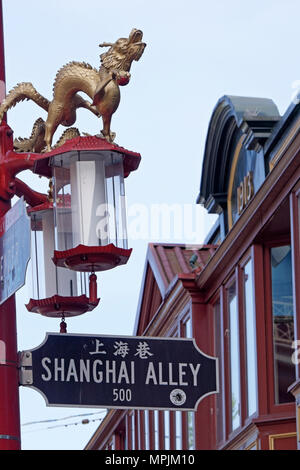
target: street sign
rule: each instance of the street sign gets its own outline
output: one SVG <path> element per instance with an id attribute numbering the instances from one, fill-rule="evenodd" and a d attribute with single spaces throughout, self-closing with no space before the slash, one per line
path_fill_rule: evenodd
<path id="1" fill-rule="evenodd" d="M 26 207 L 23 197 L 0 219 L 0 305 L 4 302 L 19 289 L 25 284 L 25 278 L 27 266 L 30 258 L 31 245 L 30 238 L 31 233 L 30 222 L 30 218 L 27 216 Z"/>
<path id="2" fill-rule="evenodd" d="M 48 406 L 77 406 L 110 408 L 143 409 L 196 410 L 201 399 L 210 394 L 218 392 L 218 359 L 207 355 L 200 351 L 193 339 L 120 336 L 106 336 L 73 334 L 47 333 L 45 340 L 41 345 L 34 349 L 20 353 L 20 383 L 34 388 L 43 395 Z"/>

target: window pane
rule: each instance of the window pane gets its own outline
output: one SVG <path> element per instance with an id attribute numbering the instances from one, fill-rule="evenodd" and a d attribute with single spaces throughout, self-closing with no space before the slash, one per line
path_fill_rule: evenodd
<path id="1" fill-rule="evenodd" d="M 108 445 L 109 445 L 109 449 L 111 450 L 115 450 L 115 434 L 114 434 L 111 439 Z"/>
<path id="2" fill-rule="evenodd" d="M 185 323 L 185 337 L 187 338 L 191 338 L 193 337 L 192 326 L 192 322 L 190 316 Z"/>
<path id="3" fill-rule="evenodd" d="M 271 265 L 272 289 L 273 336 L 274 358 L 275 403 L 281 403 L 294 401 L 293 396 L 287 392 L 287 388 L 295 381 L 295 367 L 291 360 L 293 352 L 292 343 L 294 339 L 293 295 L 292 282 L 291 249 L 290 245 L 275 247 L 271 249 Z"/>
<path id="4" fill-rule="evenodd" d="M 255 312 L 253 299 L 254 295 L 253 280 L 252 259 L 244 266 L 244 297 L 245 305 L 246 351 L 247 373 L 247 396 L 248 416 L 250 416 L 257 411 L 257 371 L 256 348 L 256 331 Z"/>
<path id="5" fill-rule="evenodd" d="M 145 435 L 145 449 L 148 450 L 150 449 L 150 441 L 149 424 L 149 412 L 150 411 L 146 410 L 144 412 L 144 417 Z"/>
<path id="6" fill-rule="evenodd" d="M 135 416 L 134 412 L 132 412 L 131 417 L 131 422 L 132 438 L 132 446 L 131 446 L 134 451 L 135 447 Z"/>
<path id="7" fill-rule="evenodd" d="M 214 313 L 215 335 L 215 356 L 219 358 L 219 388 L 220 392 L 216 396 L 216 435 L 217 443 L 224 441 L 224 430 L 223 407 L 223 380 L 221 366 L 222 366 L 221 359 L 223 356 L 222 352 L 223 350 L 222 339 L 223 335 L 222 330 L 221 311 L 219 299 L 214 305 Z"/>
<path id="8" fill-rule="evenodd" d="M 175 414 L 176 433 L 176 450 L 181 450 L 182 448 L 182 412 L 180 411 L 176 411 Z"/>
<path id="9" fill-rule="evenodd" d="M 155 450 L 158 450 L 159 448 L 159 414 L 158 410 L 154 410 L 154 434 Z"/>
<path id="10" fill-rule="evenodd" d="M 238 313 L 236 286 L 234 282 L 228 290 L 228 303 L 230 339 L 230 367 L 231 389 L 231 425 L 233 431 L 240 426 L 240 375 L 239 352 L 239 336 Z"/>
<path id="11" fill-rule="evenodd" d="M 194 426 L 194 412 L 187 412 L 187 417 L 188 435 L 188 449 L 190 450 L 194 450 L 195 448 Z"/>
<path id="12" fill-rule="evenodd" d="M 165 450 L 170 450 L 170 412 L 168 411 L 164 411 L 164 434 L 165 440 L 164 438 L 165 444 Z"/>

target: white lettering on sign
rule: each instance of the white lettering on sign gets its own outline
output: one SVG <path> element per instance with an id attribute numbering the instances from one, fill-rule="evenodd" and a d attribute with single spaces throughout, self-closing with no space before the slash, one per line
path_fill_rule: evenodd
<path id="1" fill-rule="evenodd" d="M 76 368 L 74 359 L 71 359 L 69 363 L 68 371 L 67 372 L 66 381 L 68 382 L 72 379 L 76 382 L 78 382 L 78 377 Z"/>
<path id="2" fill-rule="evenodd" d="M 54 358 L 54 368 L 55 374 L 54 372 L 55 381 L 65 381 L 64 370 L 64 366 L 65 360 L 63 359 Z M 60 375 L 60 380 L 59 378 Z"/>
<path id="3" fill-rule="evenodd" d="M 135 356 L 137 356 L 142 359 L 145 359 L 154 355 L 150 352 L 150 348 L 148 344 L 144 341 L 145 342 L 139 342 L 137 347 Z"/>
<path id="4" fill-rule="evenodd" d="M 43 372 L 41 375 L 42 380 L 46 382 L 53 380 L 57 382 L 77 382 L 81 383 L 86 382 L 113 384 L 126 384 L 131 385 L 135 384 L 135 362 L 117 361 L 112 360 L 88 359 L 76 359 L 54 358 L 44 357 L 41 361 Z M 149 361 L 145 370 L 145 385 L 172 386 L 198 386 L 199 382 L 198 377 L 201 364 L 186 363 L 160 362 L 156 363 Z M 188 382 L 188 375 L 190 379 Z"/>
<path id="5" fill-rule="evenodd" d="M 96 350 L 94 351 L 89 353 L 90 355 L 99 354 L 107 354 L 105 353 L 107 352 L 100 349 L 104 346 L 97 338 L 96 340 Z"/>
<path id="6" fill-rule="evenodd" d="M 198 375 L 201 364 L 197 364 L 195 367 L 192 363 L 181 363 L 177 364 L 169 363 L 165 364 L 161 362 L 158 363 L 157 368 L 154 363 L 150 361 L 148 365 L 145 382 L 146 385 L 150 384 L 157 385 L 177 385 L 186 386 L 191 385 L 184 379 L 188 369 L 189 368 L 192 373 L 193 377 L 193 386 L 198 386 Z"/>
<path id="7" fill-rule="evenodd" d="M 47 363 L 51 363 L 51 359 L 47 357 L 44 357 L 41 362 L 44 369 L 46 370 L 47 374 L 48 375 L 42 374 L 42 376 L 41 376 L 44 381 L 48 381 L 51 380 L 52 376 L 51 371 L 46 364 Z"/>
<path id="8" fill-rule="evenodd" d="M 190 363 L 189 366 L 193 375 L 193 386 L 197 386 L 197 377 L 201 364 L 198 363 L 195 369 L 192 363 Z"/>
<path id="9" fill-rule="evenodd" d="M 179 363 L 179 385 L 188 385 L 188 383 L 183 381 L 183 377 L 186 375 L 186 371 L 182 369 L 185 369 L 187 365 L 186 363 Z"/>
<path id="10" fill-rule="evenodd" d="M 101 383 L 103 380 L 103 373 L 100 369 L 100 371 L 97 370 L 97 365 L 102 366 L 102 361 L 100 360 L 95 360 L 93 364 L 93 374 L 92 372 L 93 379 L 95 383 Z"/>
<path id="11" fill-rule="evenodd" d="M 90 360 L 83 361 L 85 360 L 80 359 L 79 378 L 80 376 L 79 381 L 82 382 L 90 382 Z"/>
<path id="12" fill-rule="evenodd" d="M 41 375 L 42 381 L 48 381 L 52 380 L 62 382 L 90 382 L 101 383 L 105 380 L 105 383 L 130 384 L 135 384 L 135 373 L 134 362 L 126 363 L 124 360 L 117 364 L 117 361 L 113 361 L 96 359 L 92 361 L 89 359 L 81 359 L 76 362 L 75 359 L 54 358 L 54 361 L 47 357 L 44 357 L 41 362 L 44 371 Z"/>
<path id="13" fill-rule="evenodd" d="M 120 355 L 124 358 L 127 354 L 128 356 L 129 350 L 128 343 L 121 341 L 117 342 L 117 340 L 114 345 L 114 348 L 117 350 L 112 354 L 116 355 Z"/>

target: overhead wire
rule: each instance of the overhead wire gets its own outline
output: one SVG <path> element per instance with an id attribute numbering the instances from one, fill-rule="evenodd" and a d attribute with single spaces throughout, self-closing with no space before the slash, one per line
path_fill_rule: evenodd
<path id="1" fill-rule="evenodd" d="M 102 421 L 103 419 L 103 417 L 99 417 L 101 418 L 91 419 L 84 419 L 80 421 L 70 423 L 60 424 L 53 426 L 48 426 L 43 428 L 33 429 L 29 430 L 24 432 L 24 434 L 33 433 L 31 432 L 36 432 L 40 431 L 49 430 L 60 427 L 66 427 L 76 425 L 85 424 L 89 424 L 93 422 Z"/>
<path id="2" fill-rule="evenodd" d="M 61 421 L 73 418 L 88 416 L 89 416 L 106 413 L 106 410 L 102 410 L 102 411 L 90 413 L 76 414 L 58 418 L 47 419 L 45 420 L 34 421 L 22 423 L 21 427 L 22 426 L 27 426 L 31 425 L 47 423 Z"/>

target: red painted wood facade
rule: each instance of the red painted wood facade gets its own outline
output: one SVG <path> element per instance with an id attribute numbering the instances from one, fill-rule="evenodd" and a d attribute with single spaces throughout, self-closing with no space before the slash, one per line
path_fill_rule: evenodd
<path id="1" fill-rule="evenodd" d="M 134 335 L 163 336 L 193 336 L 200 349 L 205 353 L 219 358 L 219 373 L 220 393 L 206 397 L 200 403 L 195 413 L 134 410 L 110 410 L 85 449 L 258 449 L 265 450 L 296 449 L 300 441 L 300 304 L 300 106 L 292 104 L 284 116 L 279 116 L 276 106 L 269 100 L 223 97 L 216 106 L 209 127 L 204 158 L 201 187 L 198 200 L 211 212 L 219 213 L 218 222 L 207 238 L 204 245 L 188 252 L 183 245 L 149 244 Z M 189 263 L 192 253 L 197 255 L 196 264 L 191 267 Z"/>

